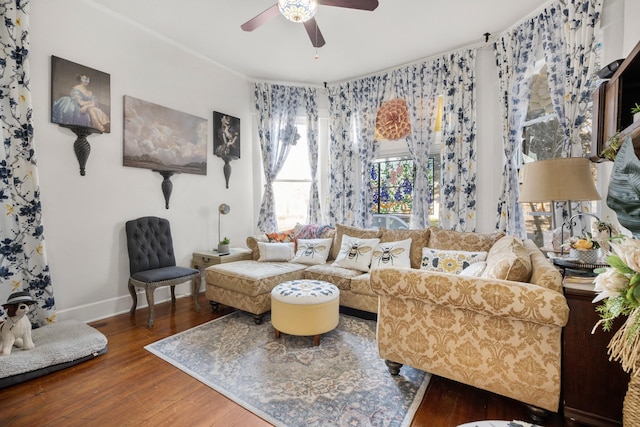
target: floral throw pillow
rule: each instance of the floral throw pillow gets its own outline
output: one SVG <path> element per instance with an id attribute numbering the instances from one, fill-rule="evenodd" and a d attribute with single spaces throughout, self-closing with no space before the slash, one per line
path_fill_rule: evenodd
<path id="1" fill-rule="evenodd" d="M 274 243 L 283 243 L 292 242 L 294 239 L 294 230 L 293 229 L 289 230 L 277 232 L 266 233 L 266 236 L 269 242 Z"/>
<path id="2" fill-rule="evenodd" d="M 429 271 L 441 272 L 445 273 L 458 274 L 468 267 L 472 264 L 486 260 L 488 252 L 484 251 L 478 252 L 463 251 L 443 250 L 425 247 L 423 248 L 421 269 Z"/>
<path id="3" fill-rule="evenodd" d="M 331 237 L 326 239 L 297 239 L 297 250 L 295 256 L 291 261 L 292 262 L 309 265 L 313 265 L 324 264 L 328 258 L 333 240 Z"/>
<path id="4" fill-rule="evenodd" d="M 366 272 L 369 270 L 374 250 L 380 241 L 378 238 L 372 238 L 368 239 L 352 237 L 343 233 L 342 237 L 340 249 L 333 266 L 341 267 Z"/>
<path id="5" fill-rule="evenodd" d="M 402 267 L 409 268 L 411 267 L 410 258 L 410 252 L 412 240 L 411 238 L 405 240 L 389 242 L 380 242 L 373 251 L 371 265 L 370 269 L 372 270 L 376 268 L 388 266 L 391 267 Z"/>

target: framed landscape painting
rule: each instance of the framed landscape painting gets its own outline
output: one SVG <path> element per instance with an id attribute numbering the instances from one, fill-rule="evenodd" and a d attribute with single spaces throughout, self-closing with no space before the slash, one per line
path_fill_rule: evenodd
<path id="1" fill-rule="evenodd" d="M 213 125 L 214 137 L 214 154 L 219 157 L 230 159 L 240 159 L 240 119 L 229 115 L 214 111 L 213 116 L 214 121 Z"/>
<path id="2" fill-rule="evenodd" d="M 207 171 L 207 133 L 208 123 L 205 119 L 129 96 L 124 96 L 124 142 L 123 165 L 133 167 L 146 168 L 154 170 L 206 175 Z"/>
<path id="3" fill-rule="evenodd" d="M 51 122 L 62 125 L 73 126 L 82 126 L 95 129 L 104 133 L 110 133 L 110 75 L 105 73 L 52 55 L 51 60 Z"/>

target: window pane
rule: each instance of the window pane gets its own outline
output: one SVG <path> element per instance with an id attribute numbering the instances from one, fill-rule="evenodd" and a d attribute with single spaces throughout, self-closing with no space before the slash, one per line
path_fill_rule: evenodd
<path id="1" fill-rule="evenodd" d="M 273 183 L 275 202 L 276 218 L 279 230 L 285 230 L 293 228 L 298 223 L 305 224 L 307 221 L 307 213 L 309 202 L 310 182 L 276 182 Z"/>
<path id="2" fill-rule="evenodd" d="M 282 168 L 277 176 L 277 180 L 289 180 L 293 179 L 298 180 L 311 180 L 311 175 L 308 157 L 307 128 L 306 124 L 297 124 L 298 134 L 299 138 L 296 144 L 291 147 L 288 155 Z"/>

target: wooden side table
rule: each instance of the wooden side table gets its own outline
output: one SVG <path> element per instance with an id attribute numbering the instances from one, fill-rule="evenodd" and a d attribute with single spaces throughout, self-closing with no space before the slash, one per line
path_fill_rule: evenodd
<path id="1" fill-rule="evenodd" d="M 591 426 L 622 426 L 622 406 L 630 375 L 623 371 L 619 362 L 609 360 L 607 345 L 617 329 L 622 325 L 623 321 L 616 321 L 611 331 L 605 333 L 600 326 L 592 335 L 592 330 L 600 318 L 592 301 L 595 295 L 592 283 L 571 283 L 577 281 L 571 275 L 564 279 L 564 291 L 570 310 L 569 320 L 563 331 L 562 382 L 564 409 L 564 416 L 569 426 L 578 423 Z"/>
<path id="2" fill-rule="evenodd" d="M 209 266 L 214 265 L 243 260 L 252 260 L 252 250 L 245 248 L 231 248 L 229 254 L 221 255 L 215 251 L 208 251 L 194 252 L 192 257 L 191 268 L 204 269 Z"/>

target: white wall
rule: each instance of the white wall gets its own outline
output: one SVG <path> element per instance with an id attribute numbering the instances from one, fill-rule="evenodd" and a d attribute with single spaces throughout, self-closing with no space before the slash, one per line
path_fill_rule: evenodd
<path id="1" fill-rule="evenodd" d="M 253 231 L 254 209 L 251 196 L 252 156 L 251 108 L 247 80 L 135 26 L 83 0 L 48 0 L 31 3 L 31 64 L 35 138 L 42 198 L 46 245 L 59 319 L 76 318 L 87 321 L 104 317 L 128 310 L 131 299 L 127 291 L 128 261 L 123 224 L 129 219 L 149 215 L 167 217 L 171 222 L 176 258 L 179 265 L 189 265 L 192 252 L 217 246 L 217 206 L 223 202 L 231 205 L 231 213 L 223 217 L 223 234 L 230 237 L 233 245 L 244 246 L 245 237 Z M 150 170 L 123 166 L 123 95 L 128 95 L 204 118 L 209 121 L 207 175 L 180 174 L 172 177 L 173 187 L 169 210 L 165 209 L 161 188 L 162 176 Z M 111 74 L 111 133 L 90 136 L 91 151 L 85 176 L 81 177 L 73 148 L 75 134 L 50 122 L 50 62 L 51 54 Z M 241 118 L 241 159 L 233 162 L 229 189 L 225 189 L 221 159 L 213 155 L 212 111 L 219 111 Z M 159 289 L 156 293 L 156 301 L 168 298 L 168 289 Z M 177 293 L 188 294 L 188 285 L 182 285 Z M 138 303 L 147 304 L 143 295 Z"/>

